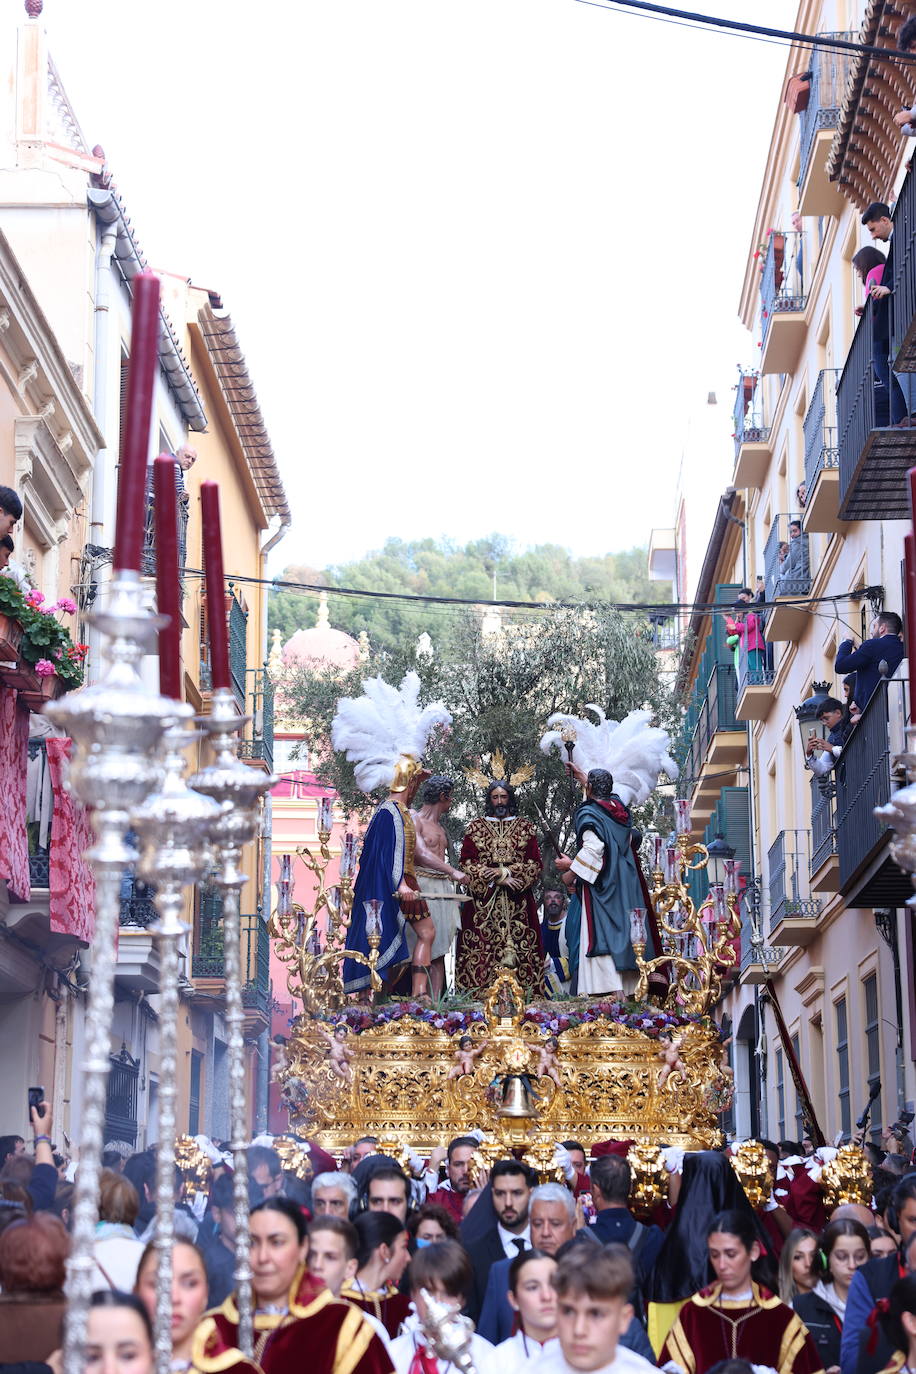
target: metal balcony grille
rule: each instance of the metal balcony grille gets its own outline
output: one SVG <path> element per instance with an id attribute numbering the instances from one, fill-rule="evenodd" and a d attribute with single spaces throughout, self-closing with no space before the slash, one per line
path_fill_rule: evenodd
<path id="1" fill-rule="evenodd" d="M 809 849 L 810 835 L 807 830 L 780 831 L 769 850 L 767 867 L 771 934 L 780 921 L 788 917 L 816 918 L 820 911 L 821 902 L 809 896 Z"/>
<path id="2" fill-rule="evenodd" d="M 810 874 L 816 873 L 831 856 L 837 853 L 837 840 L 833 800 L 828 791 L 826 795 L 817 777 L 812 777 L 810 782 L 811 794 L 811 855 Z"/>
<path id="3" fill-rule="evenodd" d="M 836 129 L 848 77 L 853 54 L 817 48 L 811 54 L 811 67 L 808 106 L 800 115 L 800 159 L 798 185 L 802 187 L 807 173 L 816 135 L 820 130 Z M 855 42 L 859 36 L 858 32 L 823 33 L 824 38 Z"/>
<path id="4" fill-rule="evenodd" d="M 106 1097 L 105 1140 L 124 1140 L 131 1144 L 136 1143 L 138 1131 L 138 1094 L 140 1061 L 132 1057 L 123 1043 L 120 1052 L 110 1056 L 110 1066 Z"/>
<path id="5" fill-rule="evenodd" d="M 743 730 L 745 725 L 736 718 L 736 681 L 734 671 L 730 666 L 719 664 L 714 667 L 707 683 L 706 691 L 699 704 L 687 762 L 687 778 L 692 784 L 699 776 L 713 736 L 719 731 Z"/>
<path id="6" fill-rule="evenodd" d="M 748 443 L 763 443 L 768 440 L 770 431 L 769 425 L 764 422 L 763 391 L 759 375 L 756 371 L 745 371 L 739 368 L 739 378 L 736 390 L 736 398 L 733 413 L 735 453 L 737 457 L 742 445 Z"/>
<path id="7" fill-rule="evenodd" d="M 805 597 L 811 589 L 811 573 L 808 536 L 801 530 L 801 514 L 778 514 L 774 518 L 764 551 L 764 574 L 767 600 L 773 602 L 781 597 L 790 598 Z M 773 614 L 772 608 L 767 615 L 767 623 Z"/>
<path id="8" fill-rule="evenodd" d="M 820 371 L 803 424 L 805 456 L 805 479 L 809 499 L 818 474 L 822 469 L 837 468 L 839 461 L 836 397 L 836 390 L 840 375 L 839 368 Z"/>
<path id="9" fill-rule="evenodd" d="M 229 664 L 231 685 L 240 706 L 244 706 L 245 698 L 247 662 L 247 613 L 242 607 L 234 594 L 230 596 L 229 615 Z"/>
<path id="10" fill-rule="evenodd" d="M 804 233 L 795 231 L 775 231 L 769 236 L 761 281 L 761 339 L 764 346 L 774 316 L 781 313 L 803 311 L 807 300 L 804 288 Z"/>
<path id="11" fill-rule="evenodd" d="M 252 718 L 246 729 L 246 738 L 240 742 L 239 757 L 264 761 L 271 770 L 273 766 L 274 736 L 274 688 L 266 669 L 252 669 L 247 672 L 248 683 L 247 712 Z"/>

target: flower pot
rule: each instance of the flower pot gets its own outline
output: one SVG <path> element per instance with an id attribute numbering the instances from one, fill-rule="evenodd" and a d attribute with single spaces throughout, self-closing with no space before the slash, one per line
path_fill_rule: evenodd
<path id="1" fill-rule="evenodd" d="M 10 679 L 18 673 L 19 661 L 19 648 L 23 633 L 23 628 L 17 620 L 0 613 L 0 681 L 9 687 L 18 685 Z"/>
<path id="2" fill-rule="evenodd" d="M 20 695 L 31 711 L 39 712 L 43 709 L 44 705 L 62 695 L 65 689 L 65 684 L 56 673 L 45 676 L 40 676 L 31 670 L 30 676 L 31 680 L 28 684 L 20 687 Z"/>

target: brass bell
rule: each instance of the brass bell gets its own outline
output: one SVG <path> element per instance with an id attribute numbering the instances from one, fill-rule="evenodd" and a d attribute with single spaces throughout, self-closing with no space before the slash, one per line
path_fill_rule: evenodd
<path id="1" fill-rule="evenodd" d="M 537 1115 L 532 1101 L 530 1090 L 523 1078 L 518 1075 L 508 1075 L 503 1082 L 503 1091 L 502 1104 L 496 1113 L 497 1117 L 531 1118 Z"/>

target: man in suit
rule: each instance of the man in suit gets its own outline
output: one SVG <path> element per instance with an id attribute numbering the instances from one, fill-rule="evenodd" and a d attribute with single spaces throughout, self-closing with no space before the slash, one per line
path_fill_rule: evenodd
<path id="1" fill-rule="evenodd" d="M 553 1257 L 562 1245 L 574 1237 L 576 1230 L 576 1206 L 573 1193 L 559 1183 L 547 1183 L 532 1190 L 529 1207 L 531 1244 L 535 1249 Z M 490 1269 L 477 1330 L 485 1338 L 495 1345 L 512 1335 L 515 1313 L 508 1301 L 510 1267 L 515 1254 L 510 1257 L 497 1260 Z"/>
<path id="2" fill-rule="evenodd" d="M 511 1158 L 495 1163 L 490 1175 L 490 1190 L 494 1220 L 482 1233 L 476 1228 L 483 1211 L 476 1217 L 481 1198 L 462 1225 L 461 1236 L 474 1270 L 474 1290 L 467 1303 L 467 1311 L 476 1324 L 481 1311 L 491 1267 L 499 1260 L 511 1259 L 531 1246 L 529 1215 L 529 1207 L 534 1177 L 528 1166 Z"/>
<path id="3" fill-rule="evenodd" d="M 882 675 L 878 666 L 883 662 L 887 664 L 885 676 L 892 676 L 906 654 L 901 637 L 902 623 L 899 615 L 891 611 L 883 611 L 874 622 L 870 638 L 856 650 L 852 639 L 844 640 L 839 647 L 835 664 L 836 672 L 845 674 L 855 671 L 856 681 L 853 695 L 860 711 L 864 711 Z"/>

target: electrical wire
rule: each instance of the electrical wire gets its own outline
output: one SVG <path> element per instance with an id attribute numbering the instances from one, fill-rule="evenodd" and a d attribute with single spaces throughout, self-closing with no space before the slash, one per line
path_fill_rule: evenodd
<path id="1" fill-rule="evenodd" d="M 809 34 L 745 22 L 651 3 L 646 0 L 576 0 L 580 3 L 605 10 L 630 12 L 639 16 L 673 24 L 680 27 L 708 28 L 753 40 L 845 53 L 850 52 L 879 60 L 907 65 L 916 64 L 916 54 L 842 39 L 832 35 Z"/>

